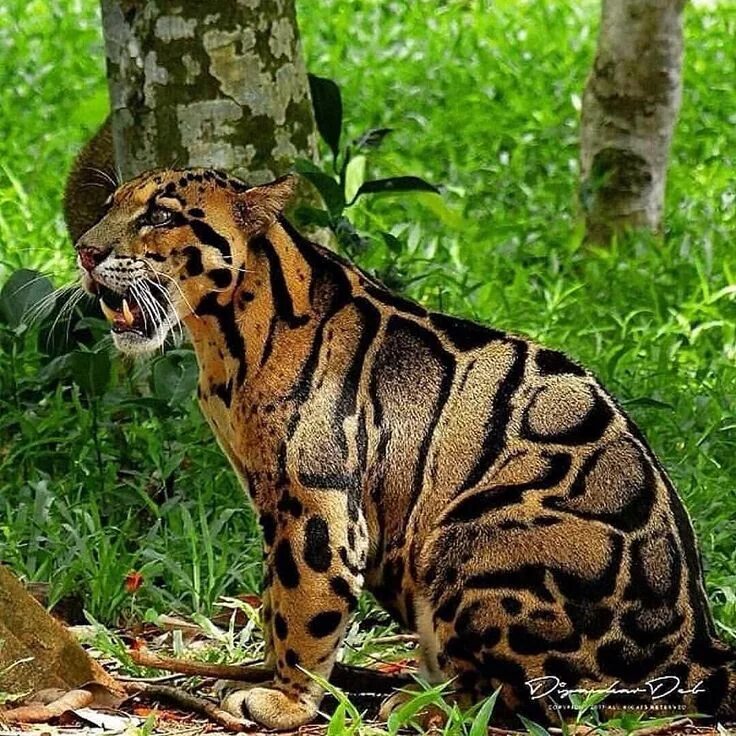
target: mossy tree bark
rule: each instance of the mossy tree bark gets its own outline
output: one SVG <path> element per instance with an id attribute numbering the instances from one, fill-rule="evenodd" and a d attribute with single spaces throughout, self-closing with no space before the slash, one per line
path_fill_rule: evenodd
<path id="1" fill-rule="evenodd" d="M 582 201 L 586 212 L 587 236 L 591 241 L 608 242 L 614 233 L 630 228 L 646 228 L 658 233 L 661 229 L 669 149 L 681 101 L 681 74 L 683 43 L 682 12 L 685 0 L 603 0 L 601 25 L 596 58 L 584 92 L 582 107 L 581 146 Z"/>
<path id="2" fill-rule="evenodd" d="M 253 183 L 261 183 L 285 172 L 297 156 L 313 157 L 315 146 L 314 124 L 305 67 L 301 52 L 293 0 L 220 0 L 216 3 L 186 0 L 173 4 L 162 0 L 101 0 L 112 114 L 113 135 L 117 165 L 126 179 L 148 169 L 164 166 L 204 166 L 229 170 Z"/>
<path id="3" fill-rule="evenodd" d="M 11 573 L 8 568 L 0 564 L 0 692 L 19 695 L 47 688 L 71 689 L 93 681 L 103 684 L 114 690 L 118 687 L 110 676 L 105 673 L 97 663 L 91 660 L 69 632 L 40 605 Z"/>

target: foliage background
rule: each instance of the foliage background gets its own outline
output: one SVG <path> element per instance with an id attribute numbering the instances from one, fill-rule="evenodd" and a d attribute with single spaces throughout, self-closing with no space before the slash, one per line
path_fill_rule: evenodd
<path id="1" fill-rule="evenodd" d="M 369 236 L 359 260 L 430 305 L 531 335 L 591 366 L 632 414 L 671 473 L 692 514 L 705 559 L 709 592 L 723 632 L 736 633 L 736 250 L 733 246 L 736 148 L 736 52 L 736 4 L 696 5 L 686 9 L 685 94 L 672 157 L 664 242 L 637 235 L 604 251 L 584 248 L 577 193 L 578 117 L 581 92 L 594 48 L 599 3 L 534 0 L 448 0 L 437 4 L 327 0 L 299 3 L 301 31 L 310 72 L 335 79 L 343 89 L 348 140 L 375 126 L 396 129 L 367 162 L 371 176 L 413 173 L 444 186 L 443 199 L 427 194 L 360 201 L 350 214 L 361 233 L 392 232 L 399 242 Z M 102 371 L 79 344 L 68 346 L 59 322 L 51 342 L 27 329 L 0 297 L 0 558 L 32 580 L 50 581 L 52 600 L 76 592 L 92 616 L 110 623 L 149 606 L 209 612 L 219 594 L 258 590 L 260 544 L 254 518 L 192 400 L 192 355 L 185 349 L 138 364 L 124 363 L 105 346 L 92 347 L 105 328 L 93 315 L 68 325 L 76 340 L 111 358 Z M 58 286 L 74 277 L 72 253 L 59 211 L 63 182 L 74 153 L 104 117 L 107 107 L 100 25 L 96 0 L 8 0 L 0 5 L 0 256 L 0 284 L 20 267 L 40 269 Z M 133 598 L 122 585 L 127 571 L 142 571 L 145 583 Z M 27 286 L 28 294 L 44 293 L 45 281 Z"/>

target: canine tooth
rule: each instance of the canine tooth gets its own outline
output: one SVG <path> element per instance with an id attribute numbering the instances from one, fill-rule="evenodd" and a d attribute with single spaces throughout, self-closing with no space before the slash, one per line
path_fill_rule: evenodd
<path id="1" fill-rule="evenodd" d="M 104 298 L 99 299 L 101 309 L 105 317 L 111 322 L 115 320 L 117 313 L 105 303 Z"/>
<path id="2" fill-rule="evenodd" d="M 127 299 L 123 299 L 122 304 L 122 310 L 125 321 L 128 326 L 132 326 L 134 322 L 134 316 L 128 304 Z"/>

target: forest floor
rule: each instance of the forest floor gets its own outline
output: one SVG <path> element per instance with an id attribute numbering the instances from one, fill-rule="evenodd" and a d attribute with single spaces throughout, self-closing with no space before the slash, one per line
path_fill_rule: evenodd
<path id="1" fill-rule="evenodd" d="M 736 103 L 734 99 L 736 2 L 687 4 L 683 106 L 673 146 L 663 239 L 638 234 L 600 250 L 583 245 L 582 205 L 578 195 L 578 121 L 582 89 L 593 57 L 600 3 L 535 0 L 446 0 L 428 14 L 424 3 L 323 1 L 297 3 L 308 70 L 339 82 L 345 106 L 345 142 L 376 126 L 395 129 L 366 162 L 371 177 L 413 173 L 443 186 L 442 194 L 362 199 L 348 213 L 366 240 L 356 256 L 362 265 L 429 306 L 529 335 L 592 368 L 640 426 L 671 475 L 693 518 L 705 564 L 707 589 L 721 636 L 736 641 L 736 250 L 733 246 L 736 217 Z M 65 341 L 8 319 L 0 297 L 0 557 L 24 578 L 45 588 L 49 604 L 62 604 L 72 624 L 99 623 L 99 631 L 129 630 L 173 611 L 205 626 L 217 616 L 222 598 L 259 590 L 261 571 L 259 525 L 193 400 L 194 357 L 185 344 L 139 364 L 126 363 L 94 340 L 107 328 L 90 310 L 60 327 L 80 342 L 67 354 Z M 109 110 L 97 0 L 7 0 L 0 4 L 0 86 L 0 286 L 19 268 L 39 269 L 55 287 L 71 280 L 75 268 L 59 207 L 64 179 L 73 156 Z M 401 633 L 366 595 L 362 600 L 344 655 L 354 663 L 406 658 L 404 648 L 384 641 Z M 231 661 L 257 656 L 257 639 L 232 633 L 219 654 Z M 69 376 L 80 366 L 91 368 L 84 386 Z"/>
<path id="2" fill-rule="evenodd" d="M 223 713 L 204 713 L 201 708 L 218 704 L 216 681 L 216 670 L 226 664 L 255 665 L 254 659 L 244 659 L 244 654 L 262 651 L 257 611 L 245 600 L 228 601 L 232 612 L 219 615 L 215 620 L 194 620 L 168 615 L 130 629 L 114 631 L 99 624 L 69 627 L 94 659 L 127 690 L 129 697 L 119 697 L 104 688 L 91 704 L 63 711 L 62 715 L 44 724 L 16 724 L 4 722 L 0 708 L 0 733 L 59 736 L 193 736 L 236 731 L 251 734 L 273 733 L 245 719 L 235 726 L 222 721 Z M 454 736 L 606 736 L 710 736 L 736 734 L 736 728 L 702 724 L 697 717 L 679 716 L 665 717 L 636 714 L 608 719 L 583 706 L 568 723 L 546 728 L 527 720 L 517 728 L 505 728 L 492 723 L 492 707 L 462 713 L 443 697 L 441 689 L 426 686 L 386 724 L 377 719 L 378 709 L 386 694 L 372 693 L 355 694 L 353 685 L 349 698 L 343 691 L 331 686 L 315 722 L 285 733 L 321 736 L 352 734 L 356 736 L 392 736 L 416 731 Z M 387 676 L 416 674 L 415 641 L 413 636 L 395 635 L 372 640 L 377 651 L 394 651 L 394 658 L 363 654 L 362 664 Z M 213 670 L 209 675 L 175 672 L 172 660 L 182 668 L 203 667 Z M 149 692 L 132 694 L 143 687 Z"/>

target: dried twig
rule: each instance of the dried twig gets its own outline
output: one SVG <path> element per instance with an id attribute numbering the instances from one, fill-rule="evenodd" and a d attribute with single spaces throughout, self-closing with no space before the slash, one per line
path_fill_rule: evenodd
<path id="1" fill-rule="evenodd" d="M 125 690 L 131 695 L 144 696 L 148 699 L 163 699 L 169 701 L 182 708 L 205 716 L 222 727 L 235 732 L 249 732 L 260 729 L 258 725 L 251 721 L 238 718 L 220 708 L 209 700 L 193 695 L 179 688 L 163 685 L 155 685 L 139 682 L 137 683 L 124 683 Z"/>
<path id="2" fill-rule="evenodd" d="M 689 718 L 681 718 L 665 724 L 660 724 L 656 726 L 647 727 L 636 730 L 636 736 L 651 736 L 654 734 L 665 734 L 675 729 L 679 729 L 686 726 L 693 726 L 693 721 Z"/>
<path id="3" fill-rule="evenodd" d="M 418 643 L 419 637 L 414 634 L 395 634 L 393 635 L 387 635 L 370 639 L 370 644 L 381 645 L 408 644 Z"/>
<path id="4" fill-rule="evenodd" d="M 202 663 L 166 657 L 154 654 L 145 649 L 130 650 L 130 655 L 135 664 L 156 669 L 164 669 L 188 675 L 255 683 L 267 681 L 273 677 L 273 669 L 261 666 L 244 666 Z M 335 685 L 350 692 L 368 693 L 387 693 L 410 684 L 413 680 L 410 676 L 401 674 L 388 674 L 365 668 L 346 665 L 339 663 L 334 666 L 331 682 Z"/>

